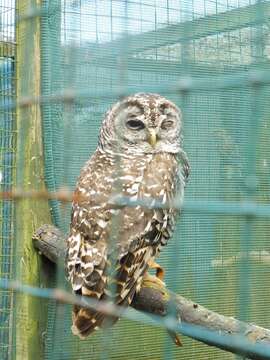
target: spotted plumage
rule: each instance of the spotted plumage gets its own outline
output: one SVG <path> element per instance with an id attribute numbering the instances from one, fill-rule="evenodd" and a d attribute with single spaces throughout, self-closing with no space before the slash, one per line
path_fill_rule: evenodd
<path id="1" fill-rule="evenodd" d="M 139 93 L 125 98 L 116 104 L 107 112 L 100 131 L 99 141 L 96 151 L 83 168 L 77 183 L 73 206 L 70 232 L 67 243 L 68 248 L 66 261 L 68 276 L 74 292 L 97 299 L 108 300 L 120 305 L 126 306 L 130 304 L 135 294 L 139 289 L 150 262 L 154 260 L 173 233 L 177 210 L 171 205 L 174 198 L 183 199 L 184 189 L 189 169 L 188 160 L 182 148 L 181 112 L 174 104 L 160 95 Z M 75 306 L 73 312 L 73 333 L 84 338 L 97 328 L 105 326 L 108 322 L 104 315 L 95 311 Z M 120 196 L 140 203 L 133 206 L 117 206 L 113 200 Z M 145 205 L 143 201 L 148 203 L 154 201 L 163 206 L 153 208 Z M 110 319 L 112 324 L 117 319 Z"/>

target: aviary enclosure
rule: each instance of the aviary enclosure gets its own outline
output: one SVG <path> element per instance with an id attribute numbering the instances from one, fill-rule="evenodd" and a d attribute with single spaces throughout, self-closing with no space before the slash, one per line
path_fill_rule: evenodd
<path id="1" fill-rule="evenodd" d="M 71 306 L 50 298 L 49 288 L 69 289 L 61 265 L 57 268 L 39 254 L 32 245 L 32 235 L 40 225 L 53 223 L 66 234 L 70 218 L 70 203 L 49 195 L 65 188 L 72 191 L 81 167 L 96 147 L 98 130 L 104 113 L 119 97 L 137 92 L 152 92 L 164 95 L 173 101 L 182 109 L 184 117 L 184 147 L 189 156 L 192 170 L 186 192 L 182 215 L 173 238 L 162 254 L 159 262 L 165 268 L 167 288 L 216 312 L 269 328 L 270 260 L 270 100 L 269 94 L 270 72 L 270 1 L 249 0 L 19 0 L 0 0 L 0 148 L 1 213 L 0 218 L 0 359 L 23 359 L 233 359 L 236 355 L 183 336 L 183 348 L 176 347 L 161 326 L 145 323 L 145 318 L 130 308 L 128 319 L 124 317 L 113 328 L 98 332 L 83 342 L 71 334 Z M 270 359 L 270 342 L 259 343 L 253 339 L 258 351 L 254 358 Z M 183 322 L 179 331 L 196 338 L 196 325 L 190 328 Z M 201 328 L 200 338 L 204 340 L 208 330 Z M 216 341 L 222 344 L 222 336 Z"/>

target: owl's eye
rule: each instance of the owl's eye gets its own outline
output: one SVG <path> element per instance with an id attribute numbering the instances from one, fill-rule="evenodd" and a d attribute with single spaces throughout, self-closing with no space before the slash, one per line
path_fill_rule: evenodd
<path id="1" fill-rule="evenodd" d="M 161 127 L 163 130 L 167 130 L 171 128 L 174 124 L 174 121 L 167 119 L 168 120 L 164 120 L 161 125 Z"/>
<path id="2" fill-rule="evenodd" d="M 133 130 L 140 130 L 145 128 L 145 127 L 144 123 L 140 120 L 135 119 L 131 119 L 126 122 L 127 127 Z"/>

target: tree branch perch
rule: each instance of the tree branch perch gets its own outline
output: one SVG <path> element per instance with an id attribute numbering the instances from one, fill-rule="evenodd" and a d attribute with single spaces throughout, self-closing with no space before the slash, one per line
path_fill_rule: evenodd
<path id="1" fill-rule="evenodd" d="M 166 288 L 155 287 L 151 282 L 144 282 L 140 292 L 135 297 L 131 305 L 134 308 L 152 314 L 164 317 L 168 314 L 168 309 L 172 309 L 172 303 L 176 317 L 180 317 L 183 325 L 179 325 L 179 331 L 209 345 L 244 356 L 251 359 L 262 360 L 270 359 L 270 330 L 255 325 L 242 322 L 232 317 L 223 316 L 177 294 L 173 293 Z M 65 248 L 65 240 L 63 234 L 55 227 L 51 225 L 44 225 L 37 230 L 33 237 L 34 246 L 47 258 L 54 263 L 64 258 Z M 204 329 L 200 332 L 192 331 L 195 328 Z M 185 331 L 185 329 L 189 329 L 190 325 L 192 327 L 191 331 Z M 211 336 L 200 335 L 204 333 Z"/>

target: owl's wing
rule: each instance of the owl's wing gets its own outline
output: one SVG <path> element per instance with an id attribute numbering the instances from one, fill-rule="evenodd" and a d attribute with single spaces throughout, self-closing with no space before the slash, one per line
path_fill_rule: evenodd
<path id="1" fill-rule="evenodd" d="M 115 232 L 115 238 L 116 246 L 108 244 L 110 234 L 112 219 L 107 216 L 107 225 L 101 222 L 95 209 L 88 208 L 87 219 L 75 218 L 78 212 L 83 218 L 83 209 L 75 206 L 73 212 L 74 225 L 71 230 L 68 242 L 67 268 L 73 289 L 76 293 L 93 298 L 104 300 L 112 299 L 116 304 L 125 306 L 131 303 L 136 291 L 140 286 L 142 278 L 148 267 L 148 262 L 154 255 L 154 249 L 152 245 L 157 243 L 159 232 L 155 226 L 156 222 L 153 218 L 155 211 L 142 208 L 130 208 L 126 207 L 120 210 L 116 220 L 120 226 Z M 73 333 L 83 338 L 87 336 L 98 327 L 104 326 L 104 320 L 109 318 L 96 311 L 75 306 L 73 310 Z M 85 224 L 90 222 L 88 218 L 98 218 L 87 228 Z M 109 229 L 105 236 L 100 226 Z M 101 232 L 101 237 L 95 238 L 94 232 Z M 111 318 L 110 323 L 115 322 L 117 318 Z"/>
<path id="2" fill-rule="evenodd" d="M 67 242 L 66 268 L 68 276 L 74 292 L 78 294 L 88 296 L 95 299 L 103 299 L 107 282 L 106 268 L 108 267 L 108 246 L 107 241 L 109 236 L 110 230 L 111 217 L 114 210 L 110 208 L 106 205 L 111 194 L 113 171 L 111 161 L 103 154 L 96 152 L 82 170 L 76 186 L 75 195 L 76 200 L 73 204 L 70 232 Z M 94 310 L 86 309 L 74 306 L 73 313 L 73 332 L 83 338 L 87 335 L 102 323 L 104 316 Z"/>
<path id="3" fill-rule="evenodd" d="M 135 239 L 130 244 L 127 252 L 120 256 L 117 268 L 118 269 L 116 277 L 117 280 L 116 303 L 123 306 L 130 305 L 136 292 L 140 290 L 143 277 L 149 266 L 149 262 L 154 259 L 158 252 L 157 248 L 161 238 L 161 233 L 158 229 L 158 223 L 154 220 L 152 220 L 156 210 L 151 210 L 148 215 L 145 215 L 148 219 L 149 226 L 147 230 L 140 234 L 137 239 Z"/>
<path id="4" fill-rule="evenodd" d="M 69 279 L 70 279 L 73 291 L 84 295 L 88 295 L 99 299 L 101 297 L 105 283 L 105 279 L 103 273 L 106 266 L 107 254 L 106 244 L 103 242 L 91 237 L 92 228 L 90 224 L 84 225 L 87 221 L 87 216 L 86 219 L 80 219 L 80 223 L 70 227 L 71 229 L 70 234 L 67 240 L 67 249 L 66 267 Z M 75 206 L 75 210 L 73 210 L 73 220 L 78 221 L 79 220 L 76 216 L 77 211 L 82 213 L 85 212 L 81 209 L 76 210 L 79 206 Z"/>
<path id="5" fill-rule="evenodd" d="M 123 212 L 122 227 L 123 232 L 119 234 L 120 236 L 123 251 L 119 259 L 118 270 L 117 302 L 122 305 L 127 305 L 131 303 L 134 295 L 140 288 L 143 277 L 148 268 L 149 264 L 159 253 L 162 247 L 166 245 L 173 232 L 177 210 L 170 208 L 158 208 L 154 209 L 141 206 L 137 206 L 132 208 L 125 208 Z M 172 201 L 177 192 L 181 187 L 181 193 L 184 186 L 184 181 L 179 174 L 179 163 L 176 157 L 171 154 L 157 154 L 146 166 L 143 175 L 143 179 L 139 179 L 138 190 L 136 194 L 139 200 L 146 200 L 153 199 L 166 205 Z M 124 181 L 124 187 L 128 189 L 137 188 L 136 183 L 129 184 Z M 130 229 L 130 233 L 126 230 Z"/>
<path id="6" fill-rule="evenodd" d="M 178 162 L 179 166 L 178 168 L 180 173 L 180 176 L 178 177 L 182 177 L 184 182 L 184 186 L 187 182 L 190 174 L 190 165 L 189 160 L 185 151 L 181 149 L 177 155 L 176 158 Z"/>

